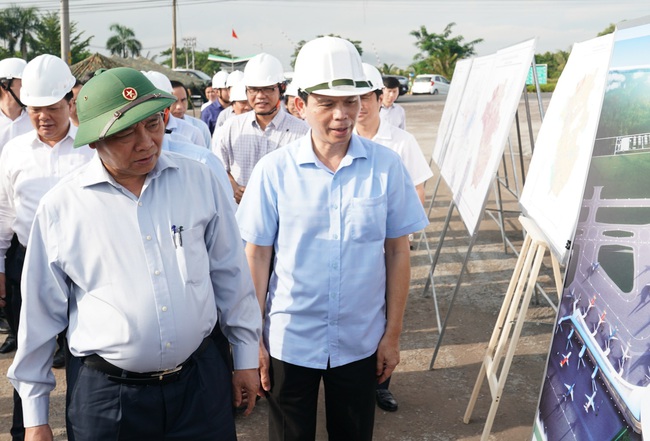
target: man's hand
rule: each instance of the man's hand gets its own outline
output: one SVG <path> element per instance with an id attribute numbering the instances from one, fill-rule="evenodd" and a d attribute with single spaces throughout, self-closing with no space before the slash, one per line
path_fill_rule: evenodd
<path id="1" fill-rule="evenodd" d="M 53 441 L 53 434 L 49 425 L 45 424 L 47 425 L 43 425 L 25 428 L 25 441 Z"/>
<path id="2" fill-rule="evenodd" d="M 376 373 L 378 384 L 382 383 L 388 379 L 400 361 L 399 336 L 395 337 L 391 337 L 385 334 L 380 341 L 377 351 L 377 364 Z"/>
<path id="3" fill-rule="evenodd" d="M 4 273 L 0 273 L 0 307 L 2 307 L 6 306 L 6 299 L 5 301 L 6 295 L 6 278 Z"/>
<path id="4" fill-rule="evenodd" d="M 238 204 L 240 203 L 244 193 L 245 189 L 245 187 L 243 186 L 237 186 L 233 188 L 234 190 L 234 197 L 236 201 L 237 205 Z"/>
<path id="5" fill-rule="evenodd" d="M 260 342 L 259 365 L 260 387 L 257 394 L 261 397 L 264 397 L 266 392 L 270 391 L 271 387 L 271 382 L 269 373 L 270 365 L 270 356 L 263 342 Z"/>
<path id="6" fill-rule="evenodd" d="M 257 369 L 244 369 L 242 370 L 235 370 L 233 376 L 233 403 L 235 407 L 241 406 L 246 399 L 247 403 L 247 407 L 244 413 L 244 416 L 250 415 L 255 405 L 256 401 L 255 397 L 260 387 L 259 375 Z"/>

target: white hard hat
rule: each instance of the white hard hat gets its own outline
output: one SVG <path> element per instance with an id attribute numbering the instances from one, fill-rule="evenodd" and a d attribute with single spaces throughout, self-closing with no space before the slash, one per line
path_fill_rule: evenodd
<path id="1" fill-rule="evenodd" d="M 266 53 L 262 53 L 255 56 L 249 60 L 244 70 L 244 84 L 249 87 L 263 87 L 276 85 L 285 81 L 284 74 L 284 70 L 280 61 L 275 57 Z"/>
<path id="2" fill-rule="evenodd" d="M 214 75 L 212 81 L 212 87 L 218 89 L 222 89 L 227 87 L 226 85 L 227 79 L 229 75 L 227 71 L 221 70 Z"/>
<path id="3" fill-rule="evenodd" d="M 156 71 L 141 71 L 153 84 L 157 88 L 169 94 L 173 94 L 173 88 L 171 82 L 167 76 L 160 72 Z"/>
<path id="4" fill-rule="evenodd" d="M 226 82 L 226 87 L 230 88 L 243 80 L 244 74 L 243 72 L 239 70 L 235 70 L 228 75 Z"/>
<path id="5" fill-rule="evenodd" d="M 16 78 L 18 79 L 22 78 L 23 71 L 27 63 L 25 60 L 18 58 L 7 58 L 0 61 L 0 78 L 12 79 Z"/>
<path id="6" fill-rule="evenodd" d="M 58 102 L 65 97 L 65 95 L 71 91 L 76 81 L 68 66 L 61 58 L 49 54 L 45 54 L 37 57 L 30 61 L 24 68 L 22 79 L 22 85 L 20 93 L 21 100 L 25 105 L 38 107 L 49 106 Z"/>
<path id="7" fill-rule="evenodd" d="M 287 96 L 298 96 L 298 88 L 294 81 L 288 84 L 284 95 Z"/>
<path id="8" fill-rule="evenodd" d="M 372 90 L 364 75 L 360 55 L 352 43 L 347 40 L 336 37 L 327 36 L 311 40 L 302 47 L 296 59 L 295 66 L 295 72 L 293 81 L 299 88 L 307 93 L 316 93 L 329 96 L 352 96 L 366 94 Z"/>
<path id="9" fill-rule="evenodd" d="M 370 84 L 372 90 L 383 90 L 384 86 L 383 83 L 383 79 L 381 74 L 377 68 L 367 63 L 362 63 L 363 69 L 366 79 Z"/>
<path id="10" fill-rule="evenodd" d="M 229 97 L 231 102 L 242 101 L 247 101 L 246 87 L 242 81 L 241 81 L 231 86 L 230 93 Z"/>

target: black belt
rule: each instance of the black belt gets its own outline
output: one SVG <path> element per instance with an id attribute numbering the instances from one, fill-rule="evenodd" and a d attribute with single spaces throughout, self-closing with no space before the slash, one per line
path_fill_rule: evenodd
<path id="1" fill-rule="evenodd" d="M 180 377 L 181 371 L 189 366 L 193 361 L 194 356 L 199 355 L 206 349 L 211 342 L 210 337 L 206 337 L 202 342 L 197 350 L 186 360 L 175 368 L 162 371 L 141 373 L 124 370 L 110 363 L 98 355 L 94 354 L 82 358 L 82 363 L 88 367 L 103 373 L 107 376 L 109 380 L 122 384 L 139 385 L 162 385 L 177 381 Z"/>

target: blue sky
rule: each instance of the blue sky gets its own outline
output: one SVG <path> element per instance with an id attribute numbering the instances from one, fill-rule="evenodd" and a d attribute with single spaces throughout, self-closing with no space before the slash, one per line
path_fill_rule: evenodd
<path id="1" fill-rule="evenodd" d="M 462 35 L 467 42 L 481 37 L 485 41 L 476 46 L 478 55 L 485 55 L 530 38 L 538 37 L 537 52 L 568 50 L 573 43 L 593 38 L 611 23 L 637 18 L 650 14 L 649 0 L 400 0 L 384 1 L 362 0 L 267 0 L 263 1 L 235 0 L 177 0 L 177 46 L 183 47 L 182 37 L 196 37 L 198 50 L 216 47 L 229 50 L 234 56 L 247 56 L 263 51 L 276 55 L 289 71 L 290 58 L 298 41 L 311 39 L 320 34 L 334 33 L 361 42 L 364 61 L 377 65 L 385 63 L 404 68 L 408 66 L 417 52 L 414 38 L 408 34 L 424 25 L 430 33 L 440 33 L 449 22 L 456 22 L 453 35 Z M 104 44 L 111 34 L 108 28 L 114 22 L 132 28 L 144 47 L 143 54 L 153 55 L 171 46 L 172 34 L 172 0 L 115 0 L 108 2 L 97 0 L 69 0 L 71 20 L 76 21 L 79 29 L 94 37 L 91 43 L 93 51 L 105 53 Z M 20 6 L 35 6 L 42 10 L 59 10 L 60 0 L 20 0 Z M 12 1 L 0 0 L 0 7 L 7 7 Z M 230 37 L 233 28 L 238 35 L 238 39 Z M 184 64 L 184 57 L 179 57 L 179 64 Z"/>

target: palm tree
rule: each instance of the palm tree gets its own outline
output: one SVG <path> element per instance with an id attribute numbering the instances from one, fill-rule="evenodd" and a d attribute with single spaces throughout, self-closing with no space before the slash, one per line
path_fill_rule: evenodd
<path id="1" fill-rule="evenodd" d="M 106 46 L 112 55 L 119 55 L 126 59 L 130 53 L 132 58 L 133 57 L 139 56 L 142 49 L 142 45 L 140 41 L 135 38 L 134 31 L 128 27 L 117 24 L 112 24 L 109 29 L 117 34 L 112 36 L 107 41 Z"/>
<path id="2" fill-rule="evenodd" d="M 26 61 L 28 54 L 28 47 L 34 46 L 34 38 L 31 34 L 40 22 L 36 7 L 23 8 L 13 5 L 1 11 L 0 12 L 0 39 L 7 41 L 7 49 L 9 56 L 16 56 L 15 45 L 19 45 L 21 55 Z"/>

